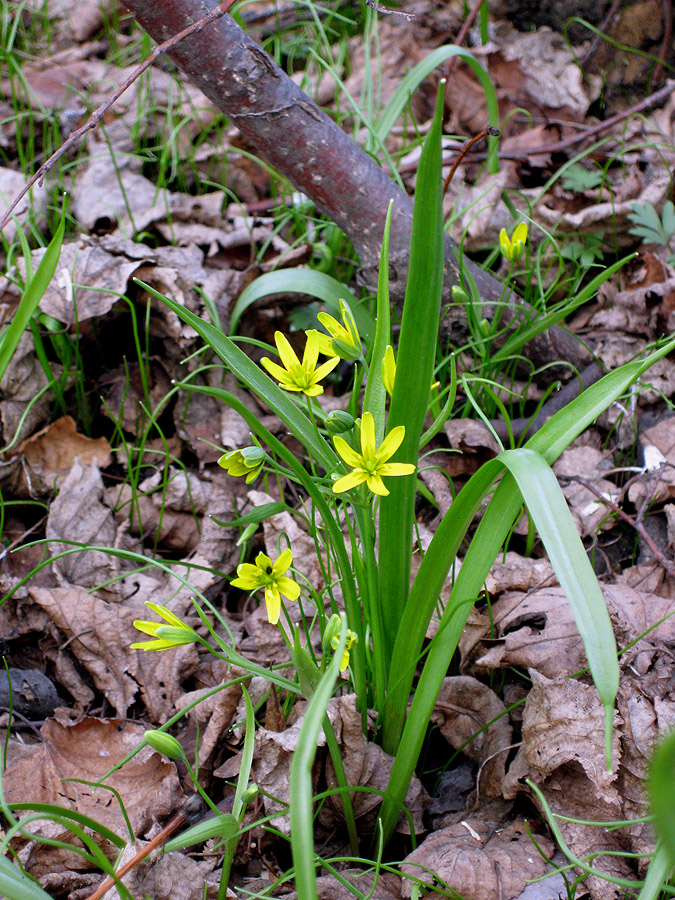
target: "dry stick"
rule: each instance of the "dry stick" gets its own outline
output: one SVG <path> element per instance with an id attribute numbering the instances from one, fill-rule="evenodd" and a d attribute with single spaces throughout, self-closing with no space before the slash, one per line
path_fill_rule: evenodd
<path id="1" fill-rule="evenodd" d="M 472 146 L 482 139 L 488 136 L 498 137 L 500 133 L 499 129 L 491 126 L 480 132 L 464 144 L 454 162 L 444 182 L 442 192 L 444 197 L 455 173 L 461 161 Z"/>
<path id="2" fill-rule="evenodd" d="M 662 0 L 663 14 L 664 32 L 663 39 L 659 54 L 659 62 L 655 68 L 652 78 L 653 81 L 657 81 L 661 76 L 670 48 L 673 32 L 673 15 L 672 0 Z"/>
<path id="3" fill-rule="evenodd" d="M 8 208 L 0 223 L 0 233 L 9 221 L 14 210 L 35 183 L 42 185 L 46 174 L 65 152 L 80 141 L 88 131 L 92 130 L 98 125 L 105 114 L 127 89 L 161 56 L 173 48 L 185 38 L 202 30 L 205 25 L 225 16 L 236 0 L 224 0 L 217 7 L 154 49 L 145 61 L 137 67 L 106 101 L 93 112 L 85 125 L 70 134 L 67 139 L 34 174 Z"/>
<path id="4" fill-rule="evenodd" d="M 139 863 L 155 850 L 160 847 L 177 831 L 187 825 L 198 821 L 201 815 L 202 803 L 199 794 L 192 794 L 185 802 L 182 808 L 172 816 L 162 830 L 145 846 L 115 872 L 115 877 L 109 876 L 103 881 L 86 900 L 99 900 Z"/>
<path id="5" fill-rule="evenodd" d="M 610 28 L 617 13 L 622 4 L 623 0 L 613 0 L 612 5 L 598 28 L 598 33 L 594 34 L 589 48 L 586 54 L 580 61 L 581 68 L 584 69 L 595 54 L 606 30 Z"/>
<path id="6" fill-rule="evenodd" d="M 671 81 L 657 91 L 628 109 L 588 129 L 582 133 L 561 141 L 521 151 L 499 152 L 499 158 L 509 160 L 520 160 L 527 159 L 533 156 L 551 153 L 563 152 L 608 129 L 633 115 L 638 114 L 658 105 L 669 97 L 675 89 L 675 82 Z M 468 161 L 480 161 L 485 160 L 487 153 L 471 154 Z M 415 171 L 418 163 L 413 163 L 399 169 L 402 174 Z M 454 157 L 443 157 L 443 165 L 449 165 Z"/>
<path id="7" fill-rule="evenodd" d="M 620 518 L 632 527 L 646 542 L 654 557 L 663 567 L 671 578 L 675 575 L 675 563 L 668 559 L 662 551 L 656 545 L 654 541 L 647 531 L 642 521 L 638 521 L 629 515 L 615 503 L 609 499 L 591 483 L 581 476 L 572 476 L 570 480 L 574 481 L 587 489 L 597 497 L 599 501 Z"/>
<path id="8" fill-rule="evenodd" d="M 474 5 L 459 31 L 455 40 L 455 45 L 460 46 L 464 41 L 474 21 L 481 6 L 485 0 L 475 0 Z M 455 56 L 450 59 L 445 68 L 444 74 L 446 78 L 452 74 L 459 60 L 459 56 Z"/>
<path id="9" fill-rule="evenodd" d="M 546 402 L 534 417 L 524 417 L 511 420 L 510 425 L 513 436 L 516 441 L 521 440 L 529 431 L 536 431 L 555 413 L 562 409 L 582 392 L 595 383 L 606 373 L 602 364 L 596 361 L 591 364 L 580 373 L 578 378 L 573 378 Z M 506 422 L 500 419 L 491 422 L 492 427 L 499 438 L 504 442 L 510 439 L 509 429 Z"/>

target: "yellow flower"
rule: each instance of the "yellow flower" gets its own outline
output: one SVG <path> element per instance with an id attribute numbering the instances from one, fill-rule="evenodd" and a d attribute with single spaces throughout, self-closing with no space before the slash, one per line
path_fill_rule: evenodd
<path id="1" fill-rule="evenodd" d="M 319 383 L 339 363 L 339 358 L 330 359 L 317 368 L 320 341 L 318 331 L 311 331 L 307 333 L 307 340 L 301 363 L 284 334 L 277 331 L 275 335 L 275 342 L 284 368 L 266 357 L 260 361 L 264 368 L 278 381 L 281 388 L 288 391 L 301 392 L 308 396 L 316 396 L 323 393 L 323 387 Z"/>
<path id="2" fill-rule="evenodd" d="M 137 620 L 133 622 L 134 627 L 145 634 L 154 636 L 157 640 L 135 643 L 131 645 L 131 649 L 138 649 L 158 651 L 192 643 L 198 640 L 196 632 L 184 623 L 174 614 L 164 606 L 146 601 L 146 605 L 168 623 Z"/>
<path id="3" fill-rule="evenodd" d="M 390 398 L 393 394 L 396 372 L 396 362 L 392 345 L 387 344 L 382 364 L 382 377 L 384 386 Z M 431 390 L 440 386 L 440 382 L 436 381 L 431 384 Z"/>
<path id="4" fill-rule="evenodd" d="M 415 472 L 415 466 L 408 463 L 391 463 L 387 462 L 397 451 L 405 435 L 405 427 L 401 425 L 396 427 L 386 436 L 378 450 L 376 446 L 374 421 L 371 412 L 365 412 L 361 422 L 361 453 L 356 452 L 343 438 L 337 436 L 333 438 L 336 449 L 341 458 L 352 468 L 351 472 L 337 480 L 333 486 L 333 492 L 338 493 L 349 490 L 366 481 L 368 489 L 378 495 L 385 496 L 390 493 L 382 481 L 382 477 L 407 475 Z"/>
<path id="5" fill-rule="evenodd" d="M 528 230 L 527 223 L 521 222 L 514 230 L 512 238 L 509 238 L 505 229 L 501 229 L 499 237 L 501 251 L 504 257 L 511 262 L 516 262 L 521 258 L 527 238 Z"/>
<path id="6" fill-rule="evenodd" d="M 217 464 L 227 471 L 231 476 L 236 477 L 246 475 L 246 484 L 251 483 L 259 474 L 263 466 L 266 454 L 263 449 L 255 446 L 250 446 L 238 450 L 234 450 L 227 453 L 220 457 Z"/>
<path id="7" fill-rule="evenodd" d="M 343 672 L 349 667 L 350 652 L 353 647 L 358 641 L 358 635 L 348 629 L 347 631 L 346 644 L 340 662 L 340 671 Z M 339 635 L 337 635 L 331 639 L 331 646 L 333 650 L 337 650 L 339 643 Z"/>
<path id="8" fill-rule="evenodd" d="M 287 547 L 274 563 L 266 554 L 261 552 L 257 556 L 254 564 L 245 563 L 238 566 L 237 571 L 237 578 L 232 581 L 232 585 L 252 592 L 263 587 L 267 611 L 268 619 L 271 624 L 275 624 L 279 621 L 281 606 L 281 594 L 291 601 L 295 601 L 299 597 L 300 587 L 294 580 L 284 575 L 292 563 L 292 552 Z"/>
<path id="9" fill-rule="evenodd" d="M 391 398 L 393 394 L 396 371 L 396 362 L 393 347 L 387 344 L 382 364 L 382 377 L 385 389 Z"/>
<path id="10" fill-rule="evenodd" d="M 319 349 L 323 355 L 354 361 L 360 359 L 362 355 L 362 348 L 359 333 L 351 310 L 345 301 L 339 300 L 342 324 L 329 314 L 321 311 L 316 317 L 328 332 L 329 337 L 317 331 L 320 340 Z"/>

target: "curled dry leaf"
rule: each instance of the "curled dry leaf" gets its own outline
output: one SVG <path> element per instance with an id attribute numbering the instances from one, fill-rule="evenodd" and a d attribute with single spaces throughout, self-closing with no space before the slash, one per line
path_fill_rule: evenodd
<path id="1" fill-rule="evenodd" d="M 451 826 L 436 831 L 429 835 L 418 848 L 407 856 L 401 868 L 405 874 L 430 885 L 435 875 L 465 900 L 512 900 L 524 889 L 528 880 L 540 877 L 545 873 L 546 864 L 528 834 L 524 820 L 516 820 L 501 828 L 499 823 L 477 815 Z M 537 836 L 537 841 L 544 852 L 550 855 L 553 851 L 553 844 L 545 837 Z M 404 897 L 411 897 L 411 881 L 404 881 L 402 892 Z"/>
<path id="2" fill-rule="evenodd" d="M 479 765 L 478 796 L 501 797 L 507 755 L 512 743 L 512 729 L 503 703 L 489 687 L 469 676 L 456 676 L 445 678 L 438 696 L 431 721 L 439 726 L 442 735 L 451 746 L 458 749 L 470 741 L 463 749 L 464 754 Z M 482 732 L 486 725 L 494 719 L 498 719 Z"/>
<path id="3" fill-rule="evenodd" d="M 0 419 L 2 423 L 2 439 L 4 444 L 25 439 L 48 420 L 52 399 L 48 392 L 41 393 L 48 383 L 48 378 L 36 356 L 31 333 L 24 333 L 21 337 L 14 353 L 0 382 L 0 390 L 3 398 L 0 402 Z M 54 363 L 51 370 L 56 378 L 60 375 L 61 369 Z"/>
<path id="4" fill-rule="evenodd" d="M 217 875 L 212 878 L 209 877 L 219 861 L 215 854 L 200 860 L 195 859 L 178 852 L 172 852 L 155 859 L 151 858 L 143 861 L 137 866 L 122 880 L 132 897 L 149 897 L 155 900 L 217 900 L 219 879 Z M 114 897 L 117 893 L 111 889 L 111 893 Z"/>
<path id="5" fill-rule="evenodd" d="M 474 618 L 470 636 L 462 643 L 463 667 L 470 662 L 482 669 L 495 669 L 516 665 L 532 668 L 552 679 L 562 673 L 573 674 L 587 665 L 584 647 L 568 602 L 561 587 L 549 587 L 527 593 L 506 591 L 491 607 L 491 620 L 485 613 L 480 613 L 480 626 Z"/>

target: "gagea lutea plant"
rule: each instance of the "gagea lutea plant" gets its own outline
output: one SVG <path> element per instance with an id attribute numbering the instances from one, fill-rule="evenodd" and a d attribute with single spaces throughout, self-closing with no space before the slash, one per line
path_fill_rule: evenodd
<path id="1" fill-rule="evenodd" d="M 432 388 L 443 279 L 444 239 L 441 199 L 441 94 L 435 117 L 423 149 L 417 181 L 407 288 L 397 349 L 392 350 L 387 273 L 388 223 L 384 233 L 374 335 L 365 347 L 357 329 L 358 311 L 344 302 L 319 318 L 326 333 L 310 330 L 300 359 L 283 333 L 275 334 L 278 363 L 271 346 L 260 368 L 224 333 L 143 284 L 198 332 L 227 368 L 274 412 L 304 449 L 304 458 L 290 451 L 230 392 L 185 381 L 181 387 L 219 398 L 246 419 L 256 445 L 226 454 L 220 462 L 230 475 L 251 481 L 267 470 L 293 483 L 303 496 L 307 522 L 320 524 L 313 534 L 326 576 L 326 588 L 318 603 L 292 575 L 292 547 L 280 546 L 276 561 L 261 552 L 253 562 L 240 564 L 233 584 L 264 596 L 270 621 L 280 624 L 294 664 L 299 690 L 310 701 L 314 719 L 306 718 L 291 777 L 292 844 L 297 880 L 311 895 L 315 871 L 312 837 L 311 766 L 322 722 L 334 763 L 339 750 L 324 712 L 340 670 L 347 668 L 365 730 L 368 709 L 376 712 L 375 739 L 395 760 L 379 816 L 377 840 L 387 842 L 399 818 L 439 691 L 468 616 L 489 571 L 524 505 L 541 538 L 583 638 L 591 674 L 606 710 L 606 740 L 609 760 L 614 704 L 619 677 L 615 643 L 603 596 L 550 465 L 562 451 L 648 367 L 675 347 L 673 340 L 644 360 L 631 363 L 603 378 L 556 415 L 520 449 L 509 449 L 485 464 L 461 489 L 437 529 L 411 585 L 417 473 L 424 442 L 439 429 L 453 407 L 455 383 L 440 388 L 449 395 L 442 411 Z M 354 368 L 350 413 L 326 417 L 317 401 L 325 379 L 341 358 Z M 424 649 L 425 634 L 447 576 L 475 515 L 488 502 L 442 614 L 436 635 Z M 286 602 L 299 600 L 305 609 L 311 606 L 321 637 L 322 657 L 286 614 Z M 528 238 L 526 225 L 501 238 L 502 252 L 514 263 Z M 353 818 L 338 759 L 336 769 L 350 834 L 355 842 Z M 182 639 L 162 626 L 153 633 L 159 639 Z M 425 433 L 428 406 L 439 413 Z"/>

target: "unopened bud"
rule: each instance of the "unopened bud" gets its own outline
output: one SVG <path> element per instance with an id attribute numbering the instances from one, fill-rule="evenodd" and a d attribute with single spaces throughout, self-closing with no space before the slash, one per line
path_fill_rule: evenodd
<path id="1" fill-rule="evenodd" d="M 342 434 L 352 429 L 354 425 L 354 418 L 347 412 L 343 410 L 335 410 L 326 417 L 325 427 L 330 434 Z"/>
<path id="2" fill-rule="evenodd" d="M 183 748 L 178 740 L 165 732 L 157 730 L 148 730 L 144 732 L 144 739 L 153 749 L 171 759 L 185 759 L 185 754 Z"/>

